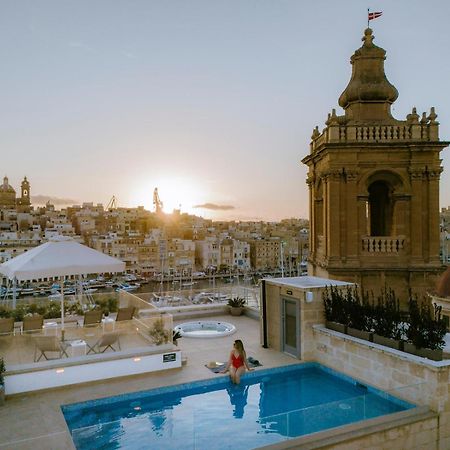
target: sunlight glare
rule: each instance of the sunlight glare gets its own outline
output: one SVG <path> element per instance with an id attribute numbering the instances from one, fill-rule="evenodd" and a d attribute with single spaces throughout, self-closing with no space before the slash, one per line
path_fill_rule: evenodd
<path id="1" fill-rule="evenodd" d="M 166 213 L 172 213 L 174 209 L 181 209 L 181 213 L 198 214 L 198 210 L 192 208 L 193 205 L 204 201 L 204 196 L 198 184 L 194 180 L 183 178 L 173 178 L 168 178 L 156 179 L 152 182 L 145 181 L 138 185 L 132 195 L 133 203 L 137 205 L 143 205 L 146 210 L 154 211 L 153 198 L 153 194 L 155 187 L 157 187 L 159 197 L 163 204 L 163 211 Z"/>

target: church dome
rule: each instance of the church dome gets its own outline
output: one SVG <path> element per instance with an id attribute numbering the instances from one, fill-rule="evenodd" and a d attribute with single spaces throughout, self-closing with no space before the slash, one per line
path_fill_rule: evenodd
<path id="1" fill-rule="evenodd" d="M 10 193 L 14 193 L 16 192 L 12 186 L 10 185 L 9 184 L 8 178 L 5 176 L 3 180 L 3 184 L 0 185 L 0 191 L 4 193 L 6 192 Z"/>
<path id="2" fill-rule="evenodd" d="M 351 58 L 352 70 L 352 75 L 349 83 L 339 99 L 339 105 L 346 110 L 349 108 L 350 118 L 356 118 L 352 111 L 352 106 L 357 104 L 358 114 L 361 110 L 361 104 L 365 104 L 366 111 L 363 110 L 362 119 L 373 119 L 390 117 L 390 105 L 398 98 L 398 90 L 387 80 L 384 69 L 385 50 L 373 44 L 374 37 L 370 28 L 367 28 L 362 39 L 364 45 L 357 49 Z M 380 104 L 385 106 L 380 110 Z M 381 110 L 385 113 L 380 115 Z"/>
<path id="3" fill-rule="evenodd" d="M 443 298 L 450 297 L 450 267 L 448 267 L 446 271 L 443 274 L 437 284 L 437 296 Z"/>

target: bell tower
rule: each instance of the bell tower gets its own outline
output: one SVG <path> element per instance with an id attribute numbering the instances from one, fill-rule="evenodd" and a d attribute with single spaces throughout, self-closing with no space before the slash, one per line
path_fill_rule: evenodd
<path id="1" fill-rule="evenodd" d="M 23 212 L 30 212 L 31 201 L 30 200 L 30 184 L 26 176 L 25 176 L 21 184 L 21 196 L 17 201 L 17 207 L 18 211 Z"/>
<path id="2" fill-rule="evenodd" d="M 369 27 L 364 33 L 363 44 L 351 57 L 352 77 L 338 100 L 344 111 L 344 115 L 337 115 L 333 108 L 321 133 L 317 126 L 313 131 L 309 154 L 301 161 L 308 166 L 307 183 L 309 187 L 310 213 L 310 246 L 309 273 L 314 275 L 358 283 L 363 289 L 376 293 L 385 286 L 392 287 L 400 298 L 406 301 L 409 289 L 420 294 L 433 287 L 442 269 L 439 259 L 439 178 L 442 171 L 440 153 L 450 142 L 439 141 L 439 126 L 434 108 L 419 116 L 414 107 L 404 120 L 396 120 L 391 113 L 391 106 L 398 96 L 396 88 L 387 80 L 384 69 L 385 51 L 374 44 L 372 31 Z"/>

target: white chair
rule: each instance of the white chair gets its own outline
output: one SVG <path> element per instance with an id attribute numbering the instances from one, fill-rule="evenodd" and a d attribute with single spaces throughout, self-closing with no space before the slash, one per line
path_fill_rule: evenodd
<path id="1" fill-rule="evenodd" d="M 119 332 L 111 332 L 109 333 L 104 333 L 96 343 L 92 346 L 88 344 L 89 349 L 87 353 L 88 355 L 90 352 L 97 353 L 104 353 L 109 347 L 113 351 L 118 351 L 112 346 L 117 343 L 118 350 L 121 350 L 119 336 Z M 100 349 L 103 348 L 103 350 Z"/>

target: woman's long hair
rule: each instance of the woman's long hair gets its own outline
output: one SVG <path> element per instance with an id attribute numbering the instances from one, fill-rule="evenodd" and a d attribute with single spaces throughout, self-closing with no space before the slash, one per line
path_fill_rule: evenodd
<path id="1" fill-rule="evenodd" d="M 234 344 L 235 348 L 238 352 L 242 359 L 243 361 L 245 358 L 245 352 L 244 347 L 242 341 L 238 339 L 239 340 L 235 340 Z"/>

